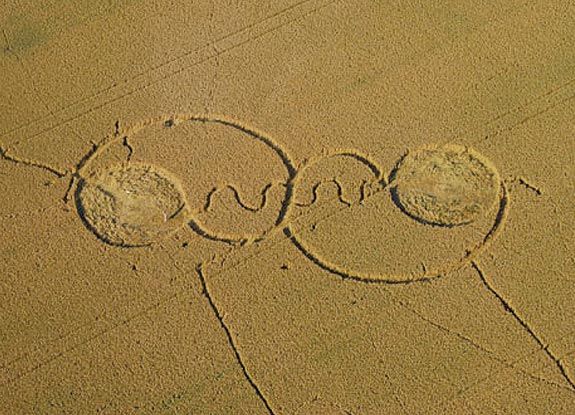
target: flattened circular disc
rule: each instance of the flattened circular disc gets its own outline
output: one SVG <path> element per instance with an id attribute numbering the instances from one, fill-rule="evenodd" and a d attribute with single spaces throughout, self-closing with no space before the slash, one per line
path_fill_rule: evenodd
<path id="1" fill-rule="evenodd" d="M 97 171 L 89 177 L 82 179 L 77 192 L 78 211 L 90 229 L 102 240 L 113 245 L 132 247 L 149 245 L 163 236 L 172 232 L 185 223 L 186 201 L 178 182 L 166 172 L 150 165 L 138 163 L 119 165 Z"/>
<path id="2" fill-rule="evenodd" d="M 403 211 L 414 219 L 424 223 L 442 226 L 456 226 L 471 223 L 492 207 L 499 195 L 499 174 L 489 161 L 475 151 L 459 145 L 445 145 L 434 147 L 427 147 L 407 154 L 397 167 L 392 182 L 392 194 L 396 202 Z"/>

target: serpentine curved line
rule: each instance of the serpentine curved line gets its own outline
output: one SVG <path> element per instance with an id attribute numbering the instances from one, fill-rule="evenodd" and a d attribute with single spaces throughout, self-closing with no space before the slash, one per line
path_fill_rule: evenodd
<path id="1" fill-rule="evenodd" d="M 510 203 L 507 190 L 503 182 L 500 182 L 501 186 L 501 191 L 498 210 L 493 225 L 480 243 L 466 253 L 466 255 L 459 261 L 455 262 L 446 268 L 434 271 L 426 271 L 422 276 L 416 277 L 385 275 L 387 274 L 373 274 L 348 270 L 328 261 L 323 259 L 315 253 L 312 247 L 303 242 L 303 238 L 299 236 L 289 225 L 284 228 L 284 234 L 303 255 L 316 265 L 328 272 L 344 279 L 365 283 L 390 284 L 408 284 L 416 282 L 423 282 L 437 279 L 458 270 L 472 262 L 480 252 L 481 252 L 492 243 L 492 242 L 501 231 L 507 218 Z"/>
<path id="2" fill-rule="evenodd" d="M 347 200 L 343 196 L 343 187 L 341 183 L 335 178 L 323 180 L 313 186 L 311 190 L 312 194 L 311 202 L 294 202 L 297 207 L 310 207 L 314 205 L 317 201 L 318 195 L 318 191 L 320 187 L 330 184 L 334 184 L 337 188 L 337 197 L 342 204 L 349 206 L 353 204 Z"/>
<path id="3" fill-rule="evenodd" d="M 353 206 L 355 204 L 362 204 L 369 196 L 366 190 L 373 184 L 378 182 L 363 180 L 359 187 L 360 189 L 360 196 L 357 202 L 344 198 L 344 187 L 337 178 L 332 178 L 323 180 L 315 184 L 312 188 L 312 199 L 308 202 L 294 202 L 294 205 L 300 208 L 308 208 L 314 205 L 317 201 L 319 197 L 319 189 L 330 184 L 335 184 L 337 191 L 337 195 L 339 202 L 349 207 Z"/>
<path id="4" fill-rule="evenodd" d="M 281 209 L 274 225 L 276 227 L 280 226 L 288 218 L 290 209 L 292 202 L 294 182 L 297 174 L 297 170 L 294 163 L 288 155 L 287 151 L 283 149 L 280 145 L 267 137 L 267 135 L 251 127 L 249 127 L 237 121 L 221 116 L 199 115 L 190 115 L 189 120 L 195 121 L 212 122 L 217 123 L 231 127 L 243 132 L 262 142 L 272 149 L 280 158 L 288 173 L 288 178 L 285 184 L 286 190 Z"/>
<path id="5" fill-rule="evenodd" d="M 360 153 L 359 151 L 347 149 L 337 149 L 309 159 L 298 171 L 295 180 L 296 185 L 305 171 L 321 161 L 329 158 L 344 157 L 348 157 L 358 161 L 370 170 L 374 177 L 372 180 L 363 180 L 360 189 L 361 193 L 359 203 L 362 203 L 366 197 L 366 188 L 371 185 L 378 183 L 384 188 L 387 182 L 383 176 L 382 169 L 366 155 Z M 318 191 L 321 186 L 331 183 L 336 185 L 340 202 L 351 207 L 355 202 L 344 199 L 343 192 L 343 186 L 338 179 L 338 177 L 334 177 L 329 179 L 325 179 L 315 184 L 312 188 L 312 198 L 311 202 L 300 202 L 294 201 L 294 204 L 299 207 L 310 207 L 315 204 L 318 198 Z"/>
<path id="6" fill-rule="evenodd" d="M 263 189 L 261 196 L 261 201 L 259 205 L 251 206 L 242 200 L 236 185 L 232 184 L 226 184 L 222 186 L 216 186 L 208 193 L 205 204 L 203 208 L 203 212 L 206 212 L 210 210 L 212 203 L 212 198 L 226 190 L 232 191 L 235 199 L 240 206 L 245 210 L 255 213 L 262 210 L 267 206 L 268 200 L 268 193 L 273 187 L 280 186 L 285 186 L 285 182 L 276 182 L 274 183 L 268 183 Z"/>

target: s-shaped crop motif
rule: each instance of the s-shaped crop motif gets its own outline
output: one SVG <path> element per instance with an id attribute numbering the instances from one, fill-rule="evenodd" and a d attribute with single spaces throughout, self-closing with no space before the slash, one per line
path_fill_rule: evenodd
<path id="1" fill-rule="evenodd" d="M 570 387 L 575 390 L 575 385 L 562 363 L 492 284 L 482 271 L 476 259 L 502 230 L 509 207 L 508 180 L 502 180 L 496 168 L 487 158 L 468 147 L 455 144 L 431 145 L 407 151 L 388 175 L 366 155 L 354 150 L 338 150 L 315 156 L 296 166 L 282 146 L 264 133 L 242 123 L 219 116 L 178 114 L 147 121 L 107 137 L 82 159 L 71 173 L 72 180 L 69 192 L 73 191 L 78 212 L 87 228 L 104 243 L 122 248 L 133 248 L 151 245 L 186 227 L 202 237 L 236 246 L 256 243 L 276 232 L 282 232 L 307 259 L 331 274 L 360 283 L 385 284 L 410 284 L 439 278 L 469 265 L 487 290 L 536 342 L 554 363 Z M 353 247 L 332 249 L 324 243 L 325 238 L 354 241 L 349 235 L 361 226 L 363 214 L 393 221 L 400 217 L 407 221 L 401 235 L 393 232 L 385 236 L 389 242 L 398 237 L 409 238 L 453 232 L 449 247 L 438 243 L 428 252 L 396 259 L 387 257 L 383 249 L 372 264 L 354 260 Z M 239 189 L 238 172 L 198 168 L 198 163 L 206 162 L 213 167 L 220 157 L 241 158 L 243 149 L 233 147 L 237 141 L 257 147 L 256 154 L 263 155 L 263 176 L 271 173 L 275 179 L 266 181 L 259 203 L 249 204 L 242 199 Z M 349 223 L 348 227 L 328 227 L 322 233 L 305 222 L 306 215 L 294 215 L 295 210 L 313 210 L 317 205 L 319 190 L 324 185 L 335 185 L 340 200 L 346 207 L 344 223 Z M 208 302 L 226 335 L 236 359 L 249 383 L 270 414 L 275 413 L 265 394 L 251 376 L 211 293 L 205 271 L 200 263 L 196 270 Z M 170 145 L 174 151 L 188 151 L 193 140 L 202 140 L 208 150 L 189 153 L 190 162 L 183 166 L 175 166 L 161 149 L 161 145 Z M 232 214 L 212 211 L 212 198 L 220 192 L 231 192 L 242 213 Z M 41 163 L 18 159 L 2 149 L 3 159 L 51 170 Z M 379 249 L 383 229 L 373 228 L 371 233 L 374 251 Z M 352 177 L 350 187 L 357 193 L 350 195 L 340 178 L 343 174 Z M 118 159 L 116 150 L 120 147 L 130 150 L 124 159 Z M 264 220 L 257 223 L 249 219 L 255 216 Z M 321 216 L 331 218 L 333 212 Z M 362 208 L 369 213 L 353 209 Z"/>

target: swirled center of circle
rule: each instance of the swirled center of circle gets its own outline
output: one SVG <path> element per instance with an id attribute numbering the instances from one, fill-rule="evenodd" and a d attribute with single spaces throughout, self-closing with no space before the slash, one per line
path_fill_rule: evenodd
<path id="1" fill-rule="evenodd" d="M 475 151 L 459 145 L 446 145 L 444 146 L 424 148 L 412 153 L 408 153 L 397 167 L 392 181 L 394 198 L 402 210 L 412 218 L 424 223 L 442 226 L 457 226 L 471 223 L 477 219 L 494 204 L 497 199 L 499 190 L 499 175 L 491 163 Z"/>
<path id="2" fill-rule="evenodd" d="M 171 232 L 184 223 L 185 198 L 179 184 L 167 172 L 147 164 L 129 164 L 104 169 L 81 181 L 78 191 L 78 209 L 85 222 L 99 238 L 113 245 L 128 246 L 144 246 L 149 245 L 164 235 Z"/>

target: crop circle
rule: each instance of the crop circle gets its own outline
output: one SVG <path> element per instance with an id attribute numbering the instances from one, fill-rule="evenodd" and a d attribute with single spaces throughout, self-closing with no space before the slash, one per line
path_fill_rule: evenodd
<path id="1" fill-rule="evenodd" d="M 147 164 L 139 163 L 118 165 L 99 170 L 87 178 L 82 178 L 78 187 L 76 199 L 79 213 L 90 229 L 101 239 L 110 244 L 129 247 L 147 246 L 175 230 L 185 223 L 186 204 L 184 195 L 178 182 L 165 171 Z"/>
<path id="2" fill-rule="evenodd" d="M 445 146 L 426 147 L 407 154 L 399 163 L 392 176 L 392 196 L 397 205 L 408 215 L 414 219 L 427 224 L 450 227 L 472 223 L 490 209 L 498 199 L 500 184 L 499 175 L 491 163 L 478 153 L 466 147 L 455 145 L 443 145 Z"/>

